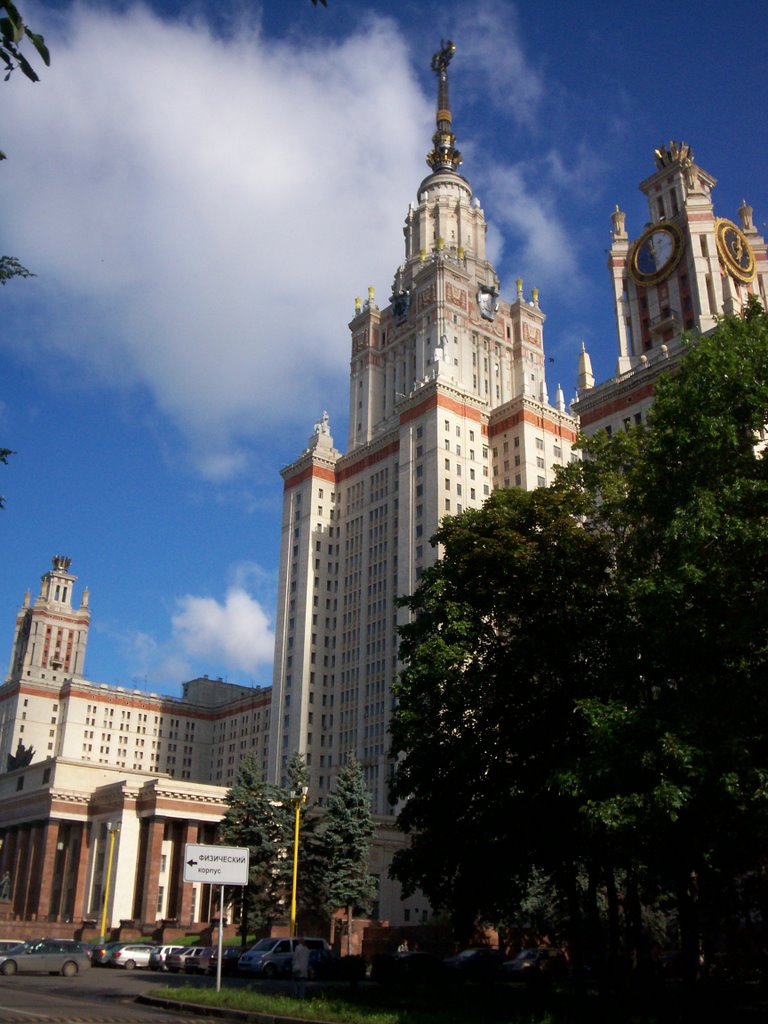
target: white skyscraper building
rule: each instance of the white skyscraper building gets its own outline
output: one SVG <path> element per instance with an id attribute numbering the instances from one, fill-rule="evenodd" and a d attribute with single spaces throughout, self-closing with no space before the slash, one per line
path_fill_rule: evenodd
<path id="1" fill-rule="evenodd" d="M 423 570 L 438 556 L 429 542 L 444 517 L 480 506 L 496 487 L 533 488 L 551 483 L 556 466 L 569 462 L 578 427 L 558 387 L 554 406 L 548 400 L 543 342 L 544 315 L 535 288 L 526 299 L 519 279 L 509 302 L 501 297 L 499 277 L 486 256 L 486 220 L 479 201 L 459 169 L 448 94 L 448 67 L 454 48 L 449 42 L 432 60 L 438 81 L 436 128 L 427 160 L 430 170 L 408 208 L 404 225 L 405 251 L 386 304 L 378 306 L 371 288 L 365 301 L 356 300 L 351 332 L 349 431 L 346 453 L 335 447 L 325 412 L 300 456 L 283 470 L 284 493 L 269 761 L 270 776 L 280 782 L 289 756 L 298 749 L 306 758 L 311 777 L 310 799 L 323 800 L 339 767 L 352 754 L 362 763 L 376 815 L 388 815 L 387 784 L 390 768 L 388 731 L 393 708 L 392 685 L 398 673 L 397 624 L 407 612 L 397 607 L 397 598 L 415 590 Z"/>

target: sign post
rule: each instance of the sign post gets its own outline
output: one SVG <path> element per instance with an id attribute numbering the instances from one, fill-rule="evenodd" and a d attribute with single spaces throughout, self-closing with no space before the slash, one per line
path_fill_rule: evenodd
<path id="1" fill-rule="evenodd" d="M 206 846 L 198 844 L 186 844 L 184 860 L 184 882 L 193 883 L 201 883 L 219 886 L 219 922 L 216 990 L 220 991 L 223 951 L 224 893 L 224 886 L 244 886 L 248 884 L 249 868 L 249 848 L 242 848 L 218 846 Z"/>

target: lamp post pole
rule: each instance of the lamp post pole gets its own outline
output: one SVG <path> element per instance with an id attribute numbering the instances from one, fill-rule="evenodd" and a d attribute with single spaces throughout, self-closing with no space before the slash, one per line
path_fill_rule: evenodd
<path id="1" fill-rule="evenodd" d="M 106 827 L 110 837 L 110 841 L 105 885 L 103 903 L 100 932 L 100 942 L 103 943 L 105 939 L 105 933 L 111 875 L 115 841 L 116 837 L 120 830 L 120 824 L 108 822 Z"/>
<path id="2" fill-rule="evenodd" d="M 297 886 L 298 861 L 301 805 L 307 800 L 308 786 L 292 792 L 295 802 L 295 817 L 293 863 L 292 888 L 289 936 L 294 937 L 296 933 L 296 908 Z"/>

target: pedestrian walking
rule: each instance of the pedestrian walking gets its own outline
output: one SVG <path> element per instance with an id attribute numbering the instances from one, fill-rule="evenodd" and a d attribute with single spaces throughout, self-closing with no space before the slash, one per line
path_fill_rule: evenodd
<path id="1" fill-rule="evenodd" d="M 306 994 L 306 983 L 309 973 L 310 950 L 306 945 L 303 939 L 299 939 L 296 946 L 293 956 L 292 965 L 292 993 L 294 997 L 303 1000 Z"/>

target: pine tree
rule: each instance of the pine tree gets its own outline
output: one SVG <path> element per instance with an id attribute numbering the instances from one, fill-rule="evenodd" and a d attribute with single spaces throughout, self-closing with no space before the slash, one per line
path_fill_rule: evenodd
<path id="1" fill-rule="evenodd" d="M 299 847 L 297 881 L 297 914 L 307 914 L 321 917 L 325 911 L 322 894 L 323 864 L 322 852 L 318 844 L 317 828 L 319 821 L 314 805 L 307 804 L 305 797 L 299 798 L 298 794 L 306 793 L 309 782 L 309 773 L 303 756 L 297 751 L 291 756 L 286 767 L 287 788 L 283 789 L 283 798 L 287 806 L 291 829 L 288 856 L 291 872 L 294 854 L 296 801 L 299 799 Z"/>
<path id="2" fill-rule="evenodd" d="M 256 754 L 248 754 L 239 764 L 233 784 L 227 796 L 228 807 L 220 827 L 220 838 L 224 844 L 249 848 L 250 855 L 249 883 L 246 890 L 244 913 L 253 928 L 266 927 L 276 918 L 286 913 L 291 878 L 290 841 L 291 831 L 290 810 L 283 791 L 265 782 Z"/>
<path id="3" fill-rule="evenodd" d="M 356 760 L 350 759 L 339 774 L 335 791 L 329 796 L 320 834 L 324 858 L 323 889 L 326 910 L 330 913 L 346 906 L 348 925 L 348 949 L 351 953 L 352 920 L 354 912 L 369 913 L 376 894 L 376 880 L 367 870 L 370 842 L 375 831 L 370 808 L 370 798 L 366 788 L 361 768 Z"/>

